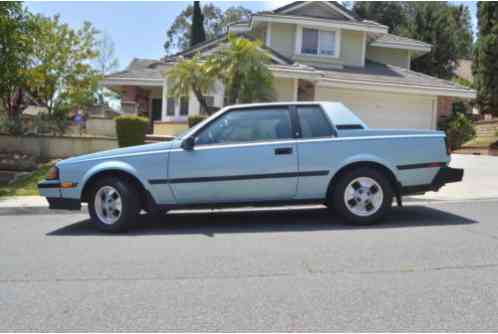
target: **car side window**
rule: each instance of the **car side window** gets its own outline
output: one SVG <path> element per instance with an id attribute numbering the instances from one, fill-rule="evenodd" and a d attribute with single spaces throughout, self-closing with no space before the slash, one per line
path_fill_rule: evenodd
<path id="1" fill-rule="evenodd" d="M 334 132 L 330 123 L 319 106 L 301 106 L 297 108 L 297 113 L 301 129 L 302 138 L 311 138 L 328 137 L 332 136 Z"/>
<path id="2" fill-rule="evenodd" d="M 195 138 L 196 145 L 238 143 L 260 141 L 267 141 L 293 138 L 292 137 L 290 116 L 287 107 L 283 108 L 274 108 L 266 108 L 229 111 L 205 127 Z"/>

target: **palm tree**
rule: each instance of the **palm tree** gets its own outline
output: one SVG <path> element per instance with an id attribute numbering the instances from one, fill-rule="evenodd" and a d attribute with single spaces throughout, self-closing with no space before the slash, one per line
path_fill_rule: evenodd
<path id="1" fill-rule="evenodd" d="M 199 55 L 196 55 L 190 59 L 186 58 L 180 57 L 178 62 L 171 69 L 167 70 L 165 74 L 168 80 L 168 95 L 172 96 L 178 99 L 189 95 L 191 90 L 194 93 L 201 107 L 201 111 L 210 114 L 210 113 L 205 94 L 210 90 L 216 79 L 216 74 L 213 70 L 213 68 L 201 60 Z"/>
<path id="2" fill-rule="evenodd" d="M 267 65 L 270 63 L 271 58 L 269 54 L 263 50 L 261 42 L 238 37 L 234 35 L 230 35 L 228 39 L 228 46 L 220 49 L 210 57 L 208 64 L 224 83 L 228 104 L 247 103 L 261 101 L 267 101 L 273 99 L 273 75 Z"/>

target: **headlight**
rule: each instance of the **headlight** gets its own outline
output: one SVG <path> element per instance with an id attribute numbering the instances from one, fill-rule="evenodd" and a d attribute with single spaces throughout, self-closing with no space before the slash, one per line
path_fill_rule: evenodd
<path id="1" fill-rule="evenodd" d="M 57 167 L 54 166 L 50 168 L 46 177 L 46 180 L 58 180 L 59 178 L 59 171 Z"/>

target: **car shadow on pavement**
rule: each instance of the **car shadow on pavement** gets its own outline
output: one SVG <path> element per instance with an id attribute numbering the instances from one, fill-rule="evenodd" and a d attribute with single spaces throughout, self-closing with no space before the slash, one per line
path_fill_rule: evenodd
<path id="1" fill-rule="evenodd" d="M 348 225 L 340 218 L 335 215 L 330 215 L 326 208 L 299 208 L 248 210 L 219 211 L 183 212 L 173 212 L 158 218 L 146 215 L 141 215 L 135 226 L 131 228 L 125 233 L 116 235 L 132 236 L 137 235 L 162 235 L 201 234 L 209 236 L 228 233 L 250 233 L 310 231 L 378 229 L 433 226 L 452 226 L 473 224 L 478 222 L 468 218 L 433 208 L 422 206 L 409 206 L 402 208 L 395 207 L 389 214 L 382 223 L 368 226 L 354 226 Z M 48 236 L 73 236 L 110 235 L 98 231 L 89 220 L 83 220 L 47 233 Z"/>

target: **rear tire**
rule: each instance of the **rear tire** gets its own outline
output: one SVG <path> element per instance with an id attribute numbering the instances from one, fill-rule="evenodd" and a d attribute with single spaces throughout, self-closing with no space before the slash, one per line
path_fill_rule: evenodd
<path id="1" fill-rule="evenodd" d="M 136 221 L 141 208 L 140 198 L 137 189 L 131 184 L 125 181 L 115 177 L 107 177 L 96 181 L 92 188 L 88 205 L 89 213 L 92 221 L 99 230 L 106 232 L 120 232 L 125 231 Z"/>
<path id="2" fill-rule="evenodd" d="M 357 225 L 366 225 L 375 223 L 381 220 L 390 209 L 392 205 L 393 195 L 392 187 L 388 178 L 384 173 L 375 169 L 367 167 L 361 167 L 347 172 L 339 179 L 334 188 L 328 202 L 328 207 L 333 207 L 335 211 L 349 223 Z"/>

